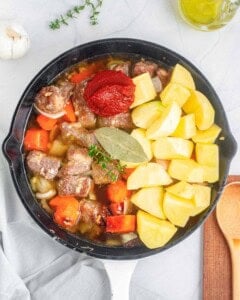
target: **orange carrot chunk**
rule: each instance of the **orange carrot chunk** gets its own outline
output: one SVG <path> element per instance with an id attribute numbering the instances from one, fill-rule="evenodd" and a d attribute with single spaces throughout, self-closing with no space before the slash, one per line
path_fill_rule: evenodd
<path id="1" fill-rule="evenodd" d="M 113 215 L 119 215 L 123 214 L 124 208 L 124 204 L 123 202 L 119 203 L 121 202 L 112 202 L 109 206 L 110 210 Z"/>
<path id="2" fill-rule="evenodd" d="M 50 200 L 49 205 L 54 211 L 54 218 L 55 222 L 61 226 L 66 228 L 74 226 L 77 222 L 79 217 L 80 212 L 79 211 L 79 203 L 77 199 L 76 198 L 67 196 L 68 197 L 65 197 L 57 196 Z"/>
<path id="3" fill-rule="evenodd" d="M 132 174 L 135 169 L 136 168 L 125 168 L 123 173 L 122 174 L 122 178 L 126 180 L 127 180 L 130 175 Z"/>
<path id="4" fill-rule="evenodd" d="M 40 114 L 39 114 L 36 119 L 37 122 L 41 128 L 48 131 L 52 130 L 57 122 L 57 119 L 53 119 Z"/>
<path id="5" fill-rule="evenodd" d="M 76 122 L 77 118 L 76 119 L 75 111 L 73 105 L 71 101 L 70 101 L 65 105 L 64 109 L 65 111 L 65 115 L 63 116 L 63 120 L 67 122 Z"/>
<path id="6" fill-rule="evenodd" d="M 122 180 L 118 180 L 118 181 L 112 183 L 108 185 L 106 193 L 107 193 L 107 198 L 112 202 L 122 202 L 128 197 L 129 193 L 128 189 L 127 191 L 127 186 L 126 182 Z"/>
<path id="7" fill-rule="evenodd" d="M 123 233 L 132 232 L 136 230 L 136 216 L 134 215 L 118 215 L 114 216 L 108 216 L 106 222 L 106 232 L 115 233 Z"/>
<path id="8" fill-rule="evenodd" d="M 39 150 L 45 152 L 49 149 L 48 148 L 49 135 L 48 131 L 41 129 L 32 128 L 27 130 L 24 139 L 24 145 L 25 149 L 29 151 L 32 150 Z"/>

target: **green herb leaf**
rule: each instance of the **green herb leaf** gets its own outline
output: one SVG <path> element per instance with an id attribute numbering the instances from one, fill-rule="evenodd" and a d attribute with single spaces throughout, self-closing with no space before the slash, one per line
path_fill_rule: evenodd
<path id="1" fill-rule="evenodd" d="M 137 140 L 124 131 L 115 128 L 105 127 L 101 127 L 103 128 L 96 129 L 94 133 L 98 141 L 107 153 L 109 153 L 113 159 L 116 159 L 128 162 L 138 163 L 147 161 L 148 159 L 142 147 Z"/>

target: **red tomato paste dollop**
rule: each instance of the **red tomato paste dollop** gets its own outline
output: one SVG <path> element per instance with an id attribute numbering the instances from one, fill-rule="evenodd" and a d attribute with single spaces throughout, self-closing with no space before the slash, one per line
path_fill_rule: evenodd
<path id="1" fill-rule="evenodd" d="M 98 72 L 87 84 L 84 93 L 84 97 L 87 104 L 92 111 L 97 114 L 104 117 L 111 116 L 124 112 L 128 111 L 129 107 L 133 103 L 134 99 L 135 86 L 131 78 L 126 75 L 120 71 L 108 70 L 104 70 Z"/>

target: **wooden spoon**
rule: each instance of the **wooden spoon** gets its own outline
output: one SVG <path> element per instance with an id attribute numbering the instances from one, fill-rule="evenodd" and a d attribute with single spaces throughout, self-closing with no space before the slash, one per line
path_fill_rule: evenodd
<path id="1" fill-rule="evenodd" d="M 233 182 L 225 186 L 223 193 L 217 206 L 216 213 L 218 223 L 228 243 L 231 255 L 232 265 L 232 282 L 233 300 L 240 300 L 240 182 Z"/>

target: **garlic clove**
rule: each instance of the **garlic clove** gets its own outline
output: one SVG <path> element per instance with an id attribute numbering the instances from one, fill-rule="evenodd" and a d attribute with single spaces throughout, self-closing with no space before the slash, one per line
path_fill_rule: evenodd
<path id="1" fill-rule="evenodd" d="M 30 43 L 29 37 L 27 33 L 23 27 L 19 24 L 8 21 L 0 21 L 0 58 L 5 59 L 16 59 L 22 57 L 27 51 L 29 49 Z"/>

